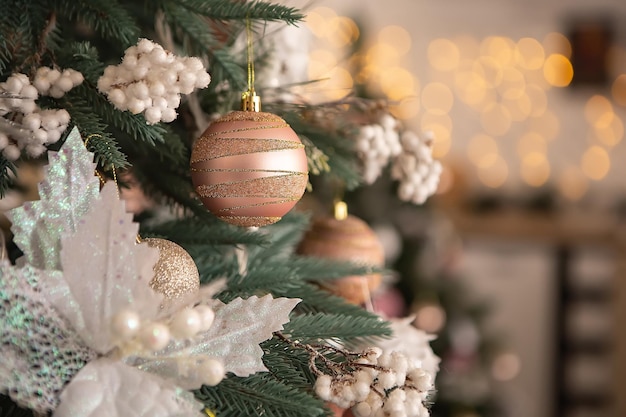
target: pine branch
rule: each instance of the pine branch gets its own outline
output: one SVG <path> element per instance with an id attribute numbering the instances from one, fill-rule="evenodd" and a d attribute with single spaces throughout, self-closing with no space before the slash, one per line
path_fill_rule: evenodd
<path id="1" fill-rule="evenodd" d="M 0 155 L 0 198 L 3 198 L 14 183 L 14 178 L 16 177 L 17 173 L 16 167 L 13 162 L 9 161 L 2 155 Z"/>
<path id="2" fill-rule="evenodd" d="M 151 226 L 145 226 L 141 228 L 141 235 L 148 237 L 164 237 L 177 243 L 183 247 L 204 245 L 232 245 L 241 244 L 264 245 L 269 243 L 268 238 L 263 234 L 259 232 L 233 226 L 218 220 L 210 221 L 193 217 L 186 217 Z"/>
<path id="3" fill-rule="evenodd" d="M 299 298 L 304 300 L 296 306 L 295 310 L 300 313 L 312 313 L 323 312 L 348 316 L 361 317 L 376 317 L 373 314 L 356 305 L 347 303 L 345 299 L 331 294 L 327 291 L 321 289 L 313 284 L 305 283 L 298 287 L 289 289 L 280 295 L 290 298 Z"/>
<path id="4" fill-rule="evenodd" d="M 304 15 L 300 13 L 297 9 L 280 5 L 259 1 L 242 2 L 220 1 L 192 0 L 180 0 L 180 5 L 188 9 L 216 20 L 243 20 L 247 18 L 254 20 L 277 21 L 283 21 L 289 24 L 294 24 L 303 19 Z"/>
<path id="5" fill-rule="evenodd" d="M 232 376 L 228 377 L 215 387 L 204 386 L 199 390 L 195 392 L 196 397 L 206 405 L 213 412 L 221 417 L 248 417 L 257 416 L 261 414 L 265 417 L 310 417 L 321 416 L 326 413 L 323 403 L 320 399 L 276 380 L 266 373 L 258 373 L 246 378 L 241 378 Z"/>
<path id="6" fill-rule="evenodd" d="M 129 165 L 125 155 L 121 152 L 117 142 L 107 130 L 107 126 L 98 115 L 94 113 L 92 108 L 89 103 L 79 96 L 74 96 L 71 103 L 65 108 L 70 114 L 72 123 L 78 127 L 83 139 L 92 138 L 87 142 L 87 149 L 95 154 L 95 162 L 106 170 L 108 170 L 112 167 L 119 169 L 127 167 Z"/>
<path id="7" fill-rule="evenodd" d="M 343 180 L 347 190 L 352 190 L 361 184 L 361 175 L 357 164 L 355 151 L 352 146 L 351 142 L 333 132 L 329 132 L 319 127 L 306 122 L 296 112 L 289 112 L 281 115 L 299 135 L 305 136 L 320 151 L 328 158 L 327 162 L 330 169 L 330 174 Z"/>
<path id="8" fill-rule="evenodd" d="M 109 0 L 105 1 L 91 0 L 57 0 L 53 3 L 60 15 L 64 16 L 71 20 L 79 21 L 94 29 L 97 33 L 105 39 L 118 42 L 123 50 L 135 43 L 139 37 L 140 31 L 131 15 L 127 11 L 118 0 Z"/>
<path id="9" fill-rule="evenodd" d="M 391 336 L 392 333 L 387 322 L 381 320 L 378 316 L 368 317 L 361 317 L 347 316 L 335 314 L 319 314 L 296 315 L 291 317 L 290 322 L 285 324 L 283 333 L 289 334 L 292 339 L 298 340 L 304 343 L 315 343 L 327 339 L 332 339 L 345 341 L 366 340 L 377 336 L 382 337 Z"/>
<path id="10" fill-rule="evenodd" d="M 275 337 L 262 343 L 261 346 L 264 350 L 263 361 L 272 376 L 276 379 L 300 389 L 309 389 L 315 382 L 316 378 L 309 368 L 309 356 L 307 352 L 303 350 L 294 348 L 288 343 Z"/>
<path id="11" fill-rule="evenodd" d="M 233 51 L 226 49 L 217 49 L 212 52 L 212 60 L 211 64 L 213 77 L 214 75 L 216 79 L 225 80 L 229 82 L 232 91 L 243 91 L 246 86 L 246 73 L 244 69 L 240 64 L 233 60 Z"/>

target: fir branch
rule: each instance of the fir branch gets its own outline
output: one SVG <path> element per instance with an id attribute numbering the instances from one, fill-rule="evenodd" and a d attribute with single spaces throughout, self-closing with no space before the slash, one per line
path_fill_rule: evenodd
<path id="1" fill-rule="evenodd" d="M 291 265 L 295 272 L 303 276 L 306 280 L 320 282 L 333 280 L 352 275 L 367 275 L 375 273 L 383 273 L 385 269 L 365 265 L 361 265 L 349 262 L 344 262 L 335 260 L 318 258 L 305 256 L 295 256 L 290 261 Z"/>
<path id="2" fill-rule="evenodd" d="M 321 289 L 315 285 L 307 283 L 303 283 L 302 285 L 296 288 L 292 288 L 280 295 L 290 298 L 299 298 L 304 300 L 296 306 L 295 311 L 302 313 L 310 313 L 323 312 L 347 316 L 360 317 L 378 317 L 373 314 L 358 306 L 347 303 L 345 299 L 331 294 L 327 291 Z"/>
<path id="3" fill-rule="evenodd" d="M 282 382 L 287 383 L 301 389 L 307 389 L 315 383 L 315 376 L 311 371 L 309 367 L 309 355 L 301 349 L 295 349 L 292 345 L 277 337 L 275 337 L 260 344 L 264 352 L 263 361 L 272 376 L 276 379 Z"/>
<path id="4" fill-rule="evenodd" d="M 243 91 L 246 86 L 246 73 L 244 69 L 240 64 L 233 60 L 233 51 L 226 49 L 217 49 L 212 52 L 212 62 L 211 64 L 213 76 L 217 79 L 228 81 L 231 91 Z"/>
<path id="5" fill-rule="evenodd" d="M 265 417 L 310 417 L 321 416 L 325 414 L 323 402 L 318 398 L 276 380 L 266 373 L 258 373 L 246 378 L 230 376 L 225 379 L 216 387 L 203 386 L 200 390 L 195 392 L 196 398 L 203 402 L 208 408 L 221 417 L 232 417 L 257 416 L 261 414 Z"/>
<path id="6" fill-rule="evenodd" d="M 180 0 L 180 5 L 199 14 L 209 17 L 216 20 L 234 20 L 241 21 L 247 18 L 255 20 L 276 21 L 283 21 L 289 24 L 295 24 L 303 19 L 304 15 L 294 8 L 260 1 L 241 2 L 223 1 L 189 0 Z"/>
<path id="7" fill-rule="evenodd" d="M 299 135 L 306 137 L 305 143 L 309 141 L 328 158 L 327 162 L 330 169 L 330 174 L 343 180 L 347 190 L 352 190 L 361 184 L 361 177 L 356 158 L 356 154 L 350 141 L 339 135 L 307 122 L 295 112 L 289 112 L 281 115 Z"/>
<path id="8" fill-rule="evenodd" d="M 210 221 L 193 217 L 187 217 L 174 220 L 151 226 L 145 226 L 141 228 L 141 235 L 148 237 L 164 237 L 175 242 L 184 247 L 202 245 L 228 245 L 243 244 L 264 245 L 269 243 L 268 238 L 263 234 L 259 232 L 233 226 L 220 221 L 216 219 Z"/>
<path id="9" fill-rule="evenodd" d="M 110 170 L 112 166 L 117 169 L 124 168 L 129 165 L 125 155 L 121 152 L 117 142 L 107 130 L 107 126 L 98 115 L 93 112 L 93 108 L 81 96 L 75 96 L 66 108 L 71 117 L 71 123 L 77 126 L 84 140 L 90 137 L 96 137 L 98 140 L 89 140 L 87 149 L 94 154 L 96 163 L 105 170 Z"/>
<path id="10" fill-rule="evenodd" d="M 122 49 L 125 49 L 135 43 L 139 37 L 140 31 L 132 17 L 118 0 L 97 1 L 99 0 L 56 0 L 54 4 L 60 15 L 64 16 L 71 20 L 80 21 L 96 31 L 104 38 L 110 40 L 120 42 Z"/>
<path id="11" fill-rule="evenodd" d="M 372 317 L 358 317 L 333 314 L 319 314 L 312 314 L 292 316 L 290 322 L 285 324 L 283 333 L 288 334 L 293 339 L 301 341 L 305 343 L 315 343 L 326 339 L 330 339 L 354 342 L 353 341 L 361 339 L 368 339 L 376 336 L 381 337 L 391 336 L 392 333 L 388 323 L 376 316 Z"/>
<path id="12" fill-rule="evenodd" d="M 2 155 L 0 155 L 0 198 L 3 198 L 14 183 L 14 180 L 17 175 L 16 167 L 13 162 L 8 160 Z"/>

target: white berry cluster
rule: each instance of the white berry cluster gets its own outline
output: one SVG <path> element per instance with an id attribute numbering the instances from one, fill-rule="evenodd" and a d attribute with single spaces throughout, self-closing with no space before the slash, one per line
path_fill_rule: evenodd
<path id="1" fill-rule="evenodd" d="M 17 160 L 20 156 L 23 149 L 31 157 L 36 157 L 44 153 L 46 149 L 45 145 L 58 141 L 70 122 L 70 114 L 65 109 L 53 109 L 43 110 L 37 105 L 36 100 L 40 95 L 49 95 L 58 99 L 72 88 L 83 81 L 83 76 L 79 72 L 69 69 L 61 71 L 53 68 L 42 67 L 37 70 L 33 84 L 25 74 L 17 73 L 12 75 L 4 82 L 0 84 L 0 115 L 4 117 L 0 118 L 0 148 L 4 157 L 12 161 Z"/>
<path id="2" fill-rule="evenodd" d="M 45 67 L 41 67 L 37 69 L 33 82 L 33 85 L 41 95 L 47 95 L 56 98 L 60 98 L 73 88 L 83 82 L 84 78 L 80 72 L 72 69 L 66 69 L 62 71 L 54 68 Z"/>
<path id="3" fill-rule="evenodd" d="M 433 387 L 433 383 L 431 375 L 420 367 L 420 363 L 399 352 L 384 353 L 380 348 L 373 347 L 366 350 L 357 361 L 350 364 L 353 368 L 352 372 L 337 373 L 332 376 L 323 374 L 318 377 L 315 386 L 316 393 L 321 399 L 332 402 L 343 408 L 352 407 L 353 414 L 357 417 L 429 417 L 429 410 L 423 405 Z"/>
<path id="4" fill-rule="evenodd" d="M 190 94 L 196 88 L 206 88 L 212 79 L 206 71 L 200 59 L 195 57 L 179 57 L 166 50 L 160 45 L 147 39 L 141 39 L 136 45 L 127 48 L 121 64 L 108 66 L 98 81 L 98 90 L 107 95 L 110 102 L 119 110 L 127 110 L 134 114 L 143 113 L 148 124 L 154 124 L 160 122 L 171 122 L 177 118 L 176 110 L 180 104 L 182 94 Z"/>
<path id="5" fill-rule="evenodd" d="M 381 174 L 384 167 L 388 165 L 390 159 L 399 155 L 402 150 L 398 131 L 399 123 L 394 117 L 387 113 L 383 113 L 375 124 L 371 124 L 360 126 L 356 138 L 356 146 L 363 168 L 363 175 L 364 181 L 368 184 L 373 184 Z"/>
<path id="6" fill-rule="evenodd" d="M 400 139 L 402 150 L 400 154 L 393 160 L 391 168 L 391 174 L 392 178 L 399 181 L 398 195 L 401 200 L 411 202 L 415 204 L 423 204 L 429 196 L 435 193 L 437 189 L 442 168 L 440 162 L 432 158 L 432 137 L 427 136 L 425 141 L 412 132 L 407 130 L 400 135 Z"/>
<path id="7" fill-rule="evenodd" d="M 130 310 L 122 310 L 112 317 L 111 330 L 122 355 L 131 357 L 133 353 L 144 351 L 156 352 L 166 348 L 172 339 L 183 340 L 192 338 L 201 333 L 208 331 L 212 326 L 215 316 L 214 312 L 209 306 L 201 304 L 191 308 L 186 308 L 179 311 L 168 320 L 163 322 L 143 322 L 137 312 Z M 191 372 L 196 373 L 203 384 L 213 386 L 218 384 L 225 376 L 224 365 L 217 359 L 201 356 L 181 363 L 184 373 L 189 376 Z"/>

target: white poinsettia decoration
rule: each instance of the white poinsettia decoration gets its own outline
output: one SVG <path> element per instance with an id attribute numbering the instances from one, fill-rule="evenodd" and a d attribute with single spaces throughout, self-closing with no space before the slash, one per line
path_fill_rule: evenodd
<path id="1" fill-rule="evenodd" d="M 59 153 L 52 153 L 46 179 L 40 187 L 41 200 L 14 210 L 11 214 L 16 241 L 25 254 L 20 267 L 0 264 L 0 376 L 0 393 L 7 394 L 20 405 L 43 414 L 53 412 L 53 417 L 166 417 L 199 415 L 202 406 L 188 390 L 219 383 L 227 371 L 243 377 L 266 369 L 261 360 L 263 352 L 258 343 L 268 339 L 288 321 L 290 312 L 300 300 L 266 297 L 239 298 L 226 305 L 213 299 L 218 287 L 205 287 L 192 299 L 173 308 L 162 309 L 163 297 L 148 286 L 159 254 L 157 249 L 136 242 L 138 227 L 117 196 L 115 184 L 109 183 L 98 193 L 98 181 L 93 174 L 92 154 L 86 151 L 78 132 L 74 129 Z"/>

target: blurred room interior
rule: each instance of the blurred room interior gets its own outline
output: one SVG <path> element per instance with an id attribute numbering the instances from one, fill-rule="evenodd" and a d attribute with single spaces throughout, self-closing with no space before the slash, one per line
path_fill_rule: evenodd
<path id="1" fill-rule="evenodd" d="M 313 1 L 306 21 L 312 40 L 308 56 L 309 78 L 324 80 L 308 91 L 320 100 L 338 100 L 350 90 L 369 97 L 386 97 L 395 102 L 394 115 L 417 131 L 434 133 L 434 155 L 445 164 L 438 195 L 430 202 L 424 216 L 397 211 L 393 215 L 375 194 L 357 196 L 359 215 L 377 224 L 388 250 L 398 240 L 418 241 L 428 254 L 413 266 L 425 280 L 441 280 L 442 275 L 454 275 L 467 292 L 466 296 L 489 304 L 489 312 L 480 326 L 446 309 L 441 296 L 419 290 L 407 297 L 411 284 L 398 284 L 416 317 L 416 325 L 447 339 L 439 385 L 440 397 L 450 396 L 451 406 L 434 415 L 473 417 L 491 415 L 549 417 L 597 417 L 626 415 L 626 401 L 621 391 L 626 377 L 626 338 L 624 334 L 624 224 L 626 209 L 624 122 L 626 115 L 626 33 L 622 22 L 626 17 L 626 3 L 617 0 L 593 1 L 413 1 Z M 497 333 L 500 347 L 481 357 L 477 351 L 489 348 L 490 333 Z M 491 413 L 480 405 L 490 397 L 497 405 Z M 398 238 L 398 223 L 405 231 Z"/>

